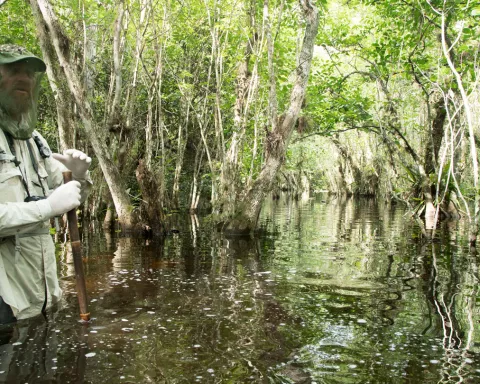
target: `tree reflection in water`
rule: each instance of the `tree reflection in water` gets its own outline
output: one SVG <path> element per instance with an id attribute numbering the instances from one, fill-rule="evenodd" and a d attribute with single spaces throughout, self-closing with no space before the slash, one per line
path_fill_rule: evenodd
<path id="1" fill-rule="evenodd" d="M 478 277 L 476 256 L 470 253 L 467 240 L 452 238 L 452 232 L 437 232 L 437 242 L 423 242 L 416 226 L 405 219 L 401 208 L 379 204 L 373 200 L 320 199 L 307 201 L 278 200 L 267 203 L 262 215 L 262 231 L 254 238 L 225 237 L 208 227 L 201 218 L 186 217 L 178 232 L 162 241 L 95 235 L 85 238 L 85 266 L 89 299 L 94 321 L 85 328 L 77 324 L 77 305 L 69 263 L 59 263 L 65 295 L 63 308 L 47 321 L 39 319 L 20 325 L 0 349 L 0 382 L 14 377 L 23 382 L 68 382 L 237 383 L 307 383 L 311 382 L 340 383 L 378 382 L 387 383 L 475 382 L 479 380 L 480 362 L 476 345 L 478 330 L 476 302 Z"/>

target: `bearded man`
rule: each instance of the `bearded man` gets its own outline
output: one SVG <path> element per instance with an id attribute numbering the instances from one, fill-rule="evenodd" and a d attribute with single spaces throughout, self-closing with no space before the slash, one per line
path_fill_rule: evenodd
<path id="1" fill-rule="evenodd" d="M 92 159 L 82 152 L 72 149 L 65 151 L 63 155 L 51 154 L 48 144 L 35 129 L 37 117 L 37 102 L 41 79 L 46 70 L 45 63 L 24 48 L 13 45 L 0 45 L 0 324 L 6 324 L 41 314 L 60 300 L 62 292 L 58 284 L 54 244 L 50 232 L 50 219 L 79 206 L 86 197 L 91 183 L 88 170 Z M 74 180 L 64 185 L 62 172 L 68 169 L 72 171 Z"/>

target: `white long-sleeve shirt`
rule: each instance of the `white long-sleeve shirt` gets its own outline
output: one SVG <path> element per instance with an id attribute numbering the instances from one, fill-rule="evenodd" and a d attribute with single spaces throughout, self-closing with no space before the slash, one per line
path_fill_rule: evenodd
<path id="1" fill-rule="evenodd" d="M 12 154 L 5 133 L 0 129 L 0 295 L 6 303 L 10 305 L 17 319 L 24 319 L 40 314 L 45 301 L 47 308 L 60 300 L 62 293 L 58 283 L 54 243 L 49 232 L 52 211 L 48 201 L 24 202 L 27 194 L 22 178 L 26 181 L 31 196 L 43 196 L 63 183 L 62 172 L 66 170 L 65 166 L 51 157 L 43 159 L 33 139 L 28 139 L 38 167 L 38 175 L 34 168 L 26 140 L 14 140 L 15 156 L 20 163 L 17 167 L 14 162 L 7 160 Z M 82 186 L 82 201 L 86 198 L 91 182 L 87 175 L 87 179 L 78 180 Z M 49 147 L 44 139 L 40 136 L 45 146 Z"/>

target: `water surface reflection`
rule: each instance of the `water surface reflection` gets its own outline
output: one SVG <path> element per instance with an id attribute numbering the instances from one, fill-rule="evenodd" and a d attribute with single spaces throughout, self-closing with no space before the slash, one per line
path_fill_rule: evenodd
<path id="1" fill-rule="evenodd" d="M 129 383 L 396 383 L 479 382 L 480 360 L 478 356 L 477 261 L 464 239 L 454 237 L 456 232 L 446 228 L 436 242 L 424 245 L 415 226 L 406 219 L 402 208 L 383 205 L 372 201 L 319 198 L 303 202 L 287 200 L 267 202 L 262 214 L 262 235 L 255 239 L 225 238 L 203 227 L 204 223 L 188 219 L 179 234 L 172 235 L 162 243 L 142 239 L 105 237 L 104 233 L 85 238 L 86 269 L 89 306 L 95 320 L 88 326 L 78 325 L 72 266 L 61 255 L 59 263 L 65 294 L 65 306 L 54 315 L 21 324 L 6 335 L 10 341 L 0 347 L 0 379 L 4 382 Z"/>

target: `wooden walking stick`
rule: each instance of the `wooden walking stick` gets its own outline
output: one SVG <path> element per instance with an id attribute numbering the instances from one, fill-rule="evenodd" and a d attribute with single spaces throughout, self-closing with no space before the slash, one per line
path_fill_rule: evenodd
<path id="1" fill-rule="evenodd" d="M 80 319 L 87 322 L 90 320 L 90 314 L 87 309 L 87 301 L 86 286 L 83 266 L 81 245 L 78 227 L 78 221 L 76 213 L 76 209 L 73 209 L 67 213 L 67 218 L 72 250 L 76 280 L 76 286 L 78 299 L 80 310 Z M 65 171 L 63 174 L 64 183 L 72 181 L 72 171 Z"/>

